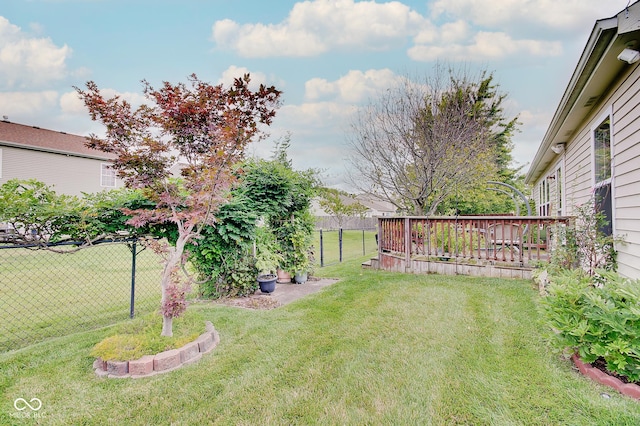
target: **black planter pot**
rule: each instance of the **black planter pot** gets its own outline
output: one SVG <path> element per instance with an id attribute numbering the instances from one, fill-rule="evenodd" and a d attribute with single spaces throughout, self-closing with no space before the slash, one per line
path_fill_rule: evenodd
<path id="1" fill-rule="evenodd" d="M 271 293 L 275 290 L 277 278 L 277 275 L 273 274 L 266 274 L 257 276 L 257 281 L 259 285 L 260 289 L 262 293 Z"/>

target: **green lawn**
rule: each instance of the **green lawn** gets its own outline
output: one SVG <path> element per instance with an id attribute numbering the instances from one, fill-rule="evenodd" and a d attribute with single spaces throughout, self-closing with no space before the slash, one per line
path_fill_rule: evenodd
<path id="1" fill-rule="evenodd" d="M 109 325 L 128 318 L 130 309 L 131 273 L 131 253 L 125 244 L 103 244 L 68 254 L 61 254 L 43 250 L 13 249 L 0 249 L 0 352 L 23 346 L 52 337 Z M 150 250 L 140 252 L 137 258 L 136 287 L 136 313 L 145 313 L 158 308 L 160 299 L 160 258 Z M 373 232 L 352 231 L 348 230 L 343 232 L 343 259 L 352 259 L 363 255 L 363 237 L 366 253 L 374 254 L 377 249 Z M 323 231 L 324 265 L 339 263 L 338 231 Z M 316 268 L 320 266 L 319 233 L 315 232 Z"/>
<path id="2" fill-rule="evenodd" d="M 364 255 L 374 255 L 377 251 L 377 245 L 375 239 L 376 231 L 348 230 L 344 230 L 342 238 L 342 257 L 343 261 L 360 257 Z M 323 258 L 325 266 L 337 264 L 340 260 L 339 241 L 339 234 L 337 230 L 323 230 L 322 234 Z M 321 261 L 320 244 L 320 234 L 317 230 L 314 235 L 314 244 L 316 265 L 319 266 Z"/>
<path id="3" fill-rule="evenodd" d="M 536 307 L 538 297 L 530 282 L 429 275 L 417 276 L 360 269 L 363 257 L 318 271 L 325 276 L 341 278 L 339 282 L 314 295 L 272 311 L 254 311 L 204 303 L 190 307 L 215 325 L 222 339 L 218 347 L 195 364 L 169 373 L 139 380 L 97 378 L 92 371 L 89 350 L 111 332 L 105 329 L 50 340 L 15 352 L 0 354 L 0 424 L 27 424 L 13 405 L 17 398 L 42 400 L 42 408 L 37 414 L 42 424 L 62 425 L 149 424 L 168 425 L 219 424 L 230 425 L 353 424 L 442 425 L 640 425 L 640 403 L 581 377 L 567 362 L 549 353 L 540 335 Z"/>
<path id="4" fill-rule="evenodd" d="M 13 249 L 0 249 L 0 351 L 22 346 L 50 337 L 85 330 L 92 327 L 101 327 L 128 318 L 130 310 L 131 278 L 131 253 L 125 244 L 103 244 L 68 254 L 61 254 L 43 250 Z M 145 250 L 137 255 L 136 280 L 136 312 L 148 312 L 158 307 L 160 298 L 159 280 L 161 268 L 159 257 L 150 250 Z"/>

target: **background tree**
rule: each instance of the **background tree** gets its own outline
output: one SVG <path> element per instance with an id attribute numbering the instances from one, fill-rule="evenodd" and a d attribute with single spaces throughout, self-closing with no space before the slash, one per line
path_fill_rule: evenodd
<path id="1" fill-rule="evenodd" d="M 127 102 L 117 97 L 105 99 L 94 82 L 87 82 L 87 91 L 75 88 L 89 110 L 92 119 L 103 123 L 107 132 L 103 138 L 91 134 L 86 146 L 115 154 L 112 166 L 128 187 L 140 189 L 145 197 L 153 203 L 153 208 L 127 211 L 133 217 L 127 222 L 138 227 L 156 224 L 171 223 L 178 227 L 174 245 L 164 244 L 155 248 L 165 259 L 161 280 L 162 292 L 163 336 L 172 336 L 172 318 L 184 312 L 184 282 L 178 272 L 187 244 L 197 238 L 204 226 L 213 223 L 215 210 L 223 203 L 234 178 L 232 167 L 243 158 L 246 145 L 252 140 L 261 137 L 261 124 L 270 125 L 279 102 L 280 90 L 262 85 L 255 91 L 249 89 L 250 78 L 248 74 L 241 78 L 237 78 L 229 88 L 200 81 L 195 74 L 189 77 L 190 85 L 164 83 L 160 89 L 155 89 L 147 82 L 143 80 L 144 94 L 152 105 L 143 105 L 135 109 Z M 172 178 L 172 168 L 179 159 L 181 167 L 181 179 Z"/>
<path id="2" fill-rule="evenodd" d="M 441 67 L 436 67 L 434 76 L 426 78 L 422 85 L 405 78 L 402 83 L 385 91 L 357 116 L 353 124 L 352 156 L 351 161 L 353 168 L 352 183 L 360 190 L 387 200 L 403 211 L 419 215 L 433 215 L 441 203 L 454 195 L 485 185 L 487 181 L 508 178 L 511 173 L 509 168 L 511 147 L 510 138 L 516 126 L 516 118 L 509 120 L 505 117 L 502 107 L 506 95 L 499 94 L 492 75 L 482 71 L 477 78 L 450 70 L 444 73 Z"/>
<path id="3" fill-rule="evenodd" d="M 39 248 L 48 248 L 48 243 L 60 242 L 66 239 L 76 239 L 85 237 L 88 243 L 95 237 L 94 233 L 79 236 L 77 232 L 71 224 L 76 222 L 83 211 L 81 203 L 77 197 L 57 194 L 52 187 L 34 179 L 28 180 L 13 179 L 0 186 L 0 221 L 8 224 L 16 233 L 12 235 L 13 243 L 25 244 Z"/>
<path id="4" fill-rule="evenodd" d="M 339 228 L 343 228 L 344 220 L 348 217 L 362 217 L 368 209 L 351 195 L 344 191 L 332 188 L 323 188 L 319 190 L 319 203 L 320 207 L 336 220 Z"/>
<path id="5" fill-rule="evenodd" d="M 138 238 L 150 235 L 175 239 L 175 227 L 168 224 L 134 228 L 126 222 L 132 218 L 123 212 L 153 207 L 153 204 L 142 195 L 140 191 L 124 188 L 90 194 L 84 194 L 80 197 L 56 193 L 53 187 L 35 179 L 23 180 L 13 179 L 0 186 L 0 222 L 7 223 L 16 232 L 11 235 L 11 242 L 33 249 L 44 249 L 60 253 L 72 253 L 105 239 Z"/>

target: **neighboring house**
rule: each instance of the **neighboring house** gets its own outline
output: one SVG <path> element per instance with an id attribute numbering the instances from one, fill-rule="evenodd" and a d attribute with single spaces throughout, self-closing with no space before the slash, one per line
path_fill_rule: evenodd
<path id="1" fill-rule="evenodd" d="M 11 179 L 36 179 L 52 186 L 55 191 L 61 194 L 78 195 L 123 187 L 122 182 L 116 178 L 115 171 L 110 168 L 110 159 L 114 158 L 113 155 L 85 147 L 85 137 L 13 123 L 5 120 L 0 122 L 0 185 Z"/>
<path id="2" fill-rule="evenodd" d="M 356 200 L 361 204 L 368 208 L 366 215 L 364 216 L 368 217 L 393 216 L 397 212 L 397 208 L 394 205 L 388 202 L 372 196 L 370 195 L 362 194 L 360 195 L 356 195 Z"/>
<path id="3" fill-rule="evenodd" d="M 613 17 L 597 21 L 548 129 L 530 167 L 525 182 L 533 187 L 533 194 L 539 215 L 549 216 L 574 215 L 575 207 L 587 202 L 594 202 L 597 210 L 603 212 L 609 220 L 611 234 L 623 236 L 626 243 L 618 246 L 618 263 L 620 275 L 640 279 L 640 61 L 640 2 L 635 2 Z"/>
<path id="4" fill-rule="evenodd" d="M 377 225 L 377 220 L 373 219 L 382 216 L 393 216 L 396 211 L 396 207 L 385 201 L 366 195 L 355 195 L 357 196 L 340 195 L 340 199 L 344 205 L 350 205 L 358 202 L 366 208 L 361 217 L 345 217 L 342 225 L 344 229 L 364 229 L 375 228 Z M 316 222 L 317 228 L 332 229 L 339 227 L 337 220 L 333 217 L 320 206 L 319 199 L 313 199 L 311 206 L 311 213 L 317 218 Z"/>

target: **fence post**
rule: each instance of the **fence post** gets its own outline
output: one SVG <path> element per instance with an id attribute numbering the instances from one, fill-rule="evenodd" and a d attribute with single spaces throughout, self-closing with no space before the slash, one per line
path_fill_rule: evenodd
<path id="1" fill-rule="evenodd" d="M 320 229 L 320 266 L 323 267 L 324 267 L 324 254 L 323 235 L 323 231 L 321 227 Z"/>
<path id="2" fill-rule="evenodd" d="M 362 233 L 362 243 L 363 253 L 363 257 L 366 253 L 365 242 L 365 231 L 363 228 Z"/>
<path id="3" fill-rule="evenodd" d="M 135 239 L 130 247 L 132 254 L 132 260 L 131 283 L 131 287 L 130 310 L 130 318 L 133 319 L 135 314 L 135 287 L 136 265 L 137 250 L 136 243 Z"/>
<path id="4" fill-rule="evenodd" d="M 339 262 L 342 262 L 343 258 L 343 230 L 341 227 L 339 230 Z"/>

